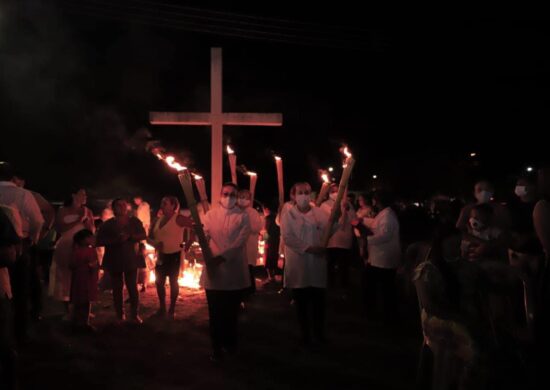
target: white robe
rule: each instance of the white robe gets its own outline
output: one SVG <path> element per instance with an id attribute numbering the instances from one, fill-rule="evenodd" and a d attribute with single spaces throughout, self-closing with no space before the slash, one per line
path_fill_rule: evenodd
<path id="1" fill-rule="evenodd" d="M 300 212 L 295 205 L 283 215 L 281 221 L 281 226 L 282 236 L 285 242 L 285 253 L 286 261 L 284 271 L 284 283 L 286 288 L 300 288 L 311 287 L 326 288 L 327 284 L 327 265 L 326 256 L 322 255 L 316 255 L 305 252 L 308 247 L 313 246 L 321 246 L 323 233 L 328 223 L 329 216 L 319 208 L 313 207 L 305 214 Z"/>
<path id="2" fill-rule="evenodd" d="M 225 258 L 225 262 L 221 264 L 203 272 L 201 276 L 201 284 L 205 289 L 220 290 L 237 290 L 246 288 L 250 286 L 250 279 L 246 254 L 246 243 L 250 233 L 250 226 L 248 215 L 236 206 L 229 210 L 220 206 L 208 211 L 204 218 L 204 228 L 206 235 L 210 238 L 209 245 L 213 256 L 221 256 Z"/>

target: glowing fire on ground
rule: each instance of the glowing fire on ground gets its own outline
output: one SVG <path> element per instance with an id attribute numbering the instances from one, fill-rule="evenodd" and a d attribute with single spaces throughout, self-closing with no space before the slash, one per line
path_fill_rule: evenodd
<path id="1" fill-rule="evenodd" d="M 200 279 L 202 274 L 203 266 L 195 261 L 190 261 L 184 258 L 178 279 L 178 283 L 180 287 L 184 287 L 192 289 L 200 289 Z M 154 247 L 146 243 L 146 263 L 147 267 L 150 272 L 149 277 L 149 283 L 153 285 L 156 281 L 156 276 L 154 270 L 157 260 L 157 254 Z M 195 243 L 192 245 L 199 245 Z"/>

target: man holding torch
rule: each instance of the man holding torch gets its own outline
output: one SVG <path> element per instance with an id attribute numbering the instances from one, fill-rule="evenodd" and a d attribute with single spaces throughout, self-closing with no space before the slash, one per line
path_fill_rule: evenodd
<path id="1" fill-rule="evenodd" d="M 246 244 L 250 234 L 250 225 L 248 215 L 237 206 L 237 186 L 232 183 L 227 183 L 222 186 L 220 205 L 210 210 L 204 217 L 204 232 L 209 238 L 209 246 L 213 257 L 207 265 L 207 272 L 203 272 L 201 278 L 201 285 L 205 288 L 209 312 L 209 321 L 210 333 L 213 350 L 212 361 L 217 362 L 222 358 L 224 352 L 232 353 L 236 352 L 237 344 L 237 332 L 238 314 L 244 291 L 250 286 L 250 279 L 246 254 Z"/>

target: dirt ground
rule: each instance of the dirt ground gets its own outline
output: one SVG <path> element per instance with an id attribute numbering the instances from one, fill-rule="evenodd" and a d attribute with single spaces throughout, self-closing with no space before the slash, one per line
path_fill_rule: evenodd
<path id="1" fill-rule="evenodd" d="M 366 320 L 362 315 L 357 282 L 345 299 L 341 290 L 330 290 L 328 298 L 327 328 L 328 346 L 314 352 L 302 350 L 299 346 L 297 319 L 288 294 L 280 291 L 280 284 L 263 285 L 263 280 L 257 279 L 258 291 L 247 304 L 240 317 L 240 352 L 217 366 L 209 361 L 210 349 L 207 310 L 204 292 L 200 290 L 181 289 L 175 320 L 161 320 L 151 317 L 157 308 L 156 292 L 151 285 L 140 297 L 140 313 L 145 323 L 140 326 L 124 325 L 115 327 L 111 293 L 105 291 L 93 308 L 95 316 L 92 321 L 98 329 L 98 333 L 90 335 L 73 333 L 69 323 L 62 321 L 62 307 L 58 304 L 47 300 L 43 320 L 33 326 L 30 344 L 20 351 L 20 376 L 23 389 L 306 389 L 407 389 L 413 387 L 417 357 L 421 340 L 415 318 L 407 318 L 399 323 L 397 330 L 390 330 Z"/>

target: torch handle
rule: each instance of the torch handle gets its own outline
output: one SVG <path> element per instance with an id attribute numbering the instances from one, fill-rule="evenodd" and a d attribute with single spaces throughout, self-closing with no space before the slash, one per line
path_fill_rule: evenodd
<path id="1" fill-rule="evenodd" d="M 338 190 L 337 197 L 333 206 L 331 212 L 328 223 L 325 229 L 322 242 L 322 246 L 325 247 L 327 246 L 331 235 L 332 227 L 336 221 L 341 205 L 342 200 L 345 192 L 348 185 L 352 170 L 355 163 L 354 157 L 349 157 L 346 162 L 346 166 L 343 172 L 339 185 Z"/>
<path id="2" fill-rule="evenodd" d="M 329 187 L 329 183 L 323 182 L 323 183 L 315 203 L 318 208 L 322 203 L 328 191 Z"/>
<path id="3" fill-rule="evenodd" d="M 197 207 L 197 203 L 194 196 L 192 186 L 191 177 L 188 171 L 186 170 L 179 173 L 178 178 L 185 195 L 188 207 L 194 222 L 194 230 L 196 235 L 204 257 L 205 262 L 208 270 L 208 265 L 213 257 L 211 250 L 202 225 Z"/>

